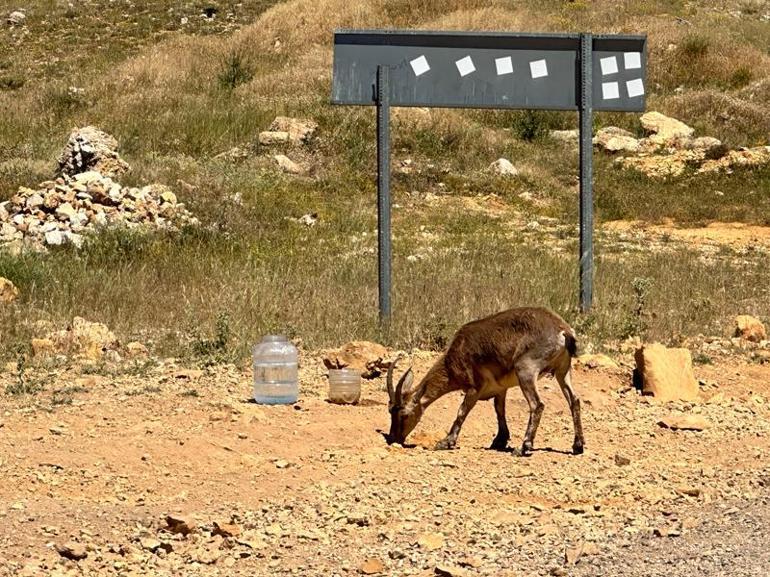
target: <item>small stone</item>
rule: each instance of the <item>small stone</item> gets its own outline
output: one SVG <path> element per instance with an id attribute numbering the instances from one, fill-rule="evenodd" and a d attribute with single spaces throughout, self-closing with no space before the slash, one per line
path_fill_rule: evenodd
<path id="1" fill-rule="evenodd" d="M 448 565 L 437 565 L 434 570 L 434 574 L 441 577 L 465 577 L 469 575 L 468 571 L 460 567 Z"/>
<path id="2" fill-rule="evenodd" d="M 35 193 L 26 198 L 25 205 L 27 210 L 32 211 L 38 207 L 44 206 L 44 198 L 40 193 Z"/>
<path id="3" fill-rule="evenodd" d="M 177 203 L 177 197 L 172 191 L 168 190 L 164 190 L 160 195 L 160 199 L 162 203 L 175 204 Z"/>
<path id="4" fill-rule="evenodd" d="M 302 174 L 304 171 L 301 166 L 290 159 L 285 155 L 280 154 L 273 157 L 276 162 L 283 172 L 290 174 L 296 174 L 294 175 Z"/>
<path id="5" fill-rule="evenodd" d="M 144 537 L 140 539 L 140 544 L 142 548 L 148 551 L 153 552 L 157 551 L 161 547 L 162 543 L 158 540 L 154 538 L 148 537 Z"/>
<path id="6" fill-rule="evenodd" d="M 368 558 L 360 565 L 359 569 L 362 574 L 368 575 L 372 575 L 379 574 L 384 572 L 385 568 L 383 564 L 379 559 L 373 558 Z"/>
<path id="7" fill-rule="evenodd" d="M 709 428 L 709 423 L 705 418 L 699 415 L 687 414 L 676 415 L 672 414 L 665 417 L 658 421 L 659 426 L 673 430 L 685 430 L 702 431 Z"/>
<path id="8" fill-rule="evenodd" d="M 577 142 L 579 138 L 579 129 L 574 129 L 570 130 L 552 130 L 549 135 L 556 140 L 564 142 Z"/>
<path id="9" fill-rule="evenodd" d="M 67 543 L 55 545 L 56 551 L 63 557 L 71 560 L 78 561 L 86 558 L 88 554 L 84 544 L 73 542 L 67 542 Z"/>
<path id="10" fill-rule="evenodd" d="M 13 26 L 19 26 L 23 25 L 26 19 L 26 14 L 23 12 L 17 10 L 10 13 L 7 19 L 8 23 Z"/>
<path id="11" fill-rule="evenodd" d="M 757 343 L 767 339 L 767 333 L 764 324 L 758 319 L 749 315 L 738 315 L 735 320 L 735 327 L 734 336 L 748 341 Z"/>
<path id="12" fill-rule="evenodd" d="M 284 460 L 277 460 L 273 462 L 277 469 L 283 469 L 287 468 L 291 465 L 288 461 Z"/>
<path id="13" fill-rule="evenodd" d="M 581 542 L 578 546 L 572 547 L 567 547 L 565 551 L 565 565 L 575 565 L 584 557 L 599 554 L 600 550 L 596 544 L 591 542 Z"/>
<path id="14" fill-rule="evenodd" d="M 17 299 L 19 295 L 19 291 L 15 285 L 11 281 L 4 277 L 0 277 L 0 304 L 7 304 L 12 302 Z"/>
<path id="15" fill-rule="evenodd" d="M 421 547 L 429 551 L 433 551 L 442 548 L 444 545 L 445 538 L 443 534 L 439 533 L 425 533 L 420 536 L 417 540 L 417 544 Z"/>
<path id="16" fill-rule="evenodd" d="M 576 565 L 581 555 L 582 551 L 580 547 L 567 547 L 565 551 L 565 565 Z"/>
<path id="17" fill-rule="evenodd" d="M 323 362 L 327 369 L 352 368 L 358 370 L 363 378 L 372 379 L 381 375 L 390 365 L 387 349 L 381 344 L 365 341 L 350 341 L 338 349 L 327 351 L 323 358 Z"/>
<path id="18" fill-rule="evenodd" d="M 175 514 L 170 514 L 165 517 L 167 531 L 172 533 L 184 535 L 188 535 L 196 530 L 197 526 L 194 520 L 187 516 Z"/>
<path id="19" fill-rule="evenodd" d="M 45 233 L 45 244 L 53 246 L 58 246 L 64 244 L 65 238 L 62 232 L 58 230 L 54 230 Z"/>
<path id="20" fill-rule="evenodd" d="M 138 341 L 133 341 L 126 344 L 125 348 L 126 356 L 133 359 L 138 358 L 143 358 L 148 356 L 149 352 L 146 346 Z"/>
<path id="21" fill-rule="evenodd" d="M 289 133 L 284 131 L 264 131 L 259 134 L 258 141 L 260 145 L 270 146 L 290 143 L 290 138 Z"/>
<path id="22" fill-rule="evenodd" d="M 459 561 L 459 565 L 463 567 L 467 567 L 476 568 L 480 567 L 482 565 L 482 561 L 480 558 L 473 556 L 468 556 L 470 557 L 465 557 Z"/>
<path id="23" fill-rule="evenodd" d="M 696 487 L 691 487 L 681 487 L 677 490 L 680 494 L 692 497 L 699 497 L 701 493 L 701 489 Z"/>
<path id="24" fill-rule="evenodd" d="M 55 343 L 51 339 L 47 338 L 39 339 L 41 338 L 33 338 L 31 341 L 31 345 L 34 357 L 40 358 L 52 355 L 55 353 L 56 349 Z"/>
<path id="25" fill-rule="evenodd" d="M 639 117 L 643 128 L 652 135 L 648 138 L 651 142 L 665 144 L 675 139 L 682 138 L 690 138 L 694 132 L 694 129 L 676 119 L 668 117 L 656 111 L 650 111 Z"/>
<path id="26" fill-rule="evenodd" d="M 68 220 L 77 214 L 77 212 L 73 206 L 68 202 L 59 205 L 55 211 L 56 216 L 63 220 Z"/>
<path id="27" fill-rule="evenodd" d="M 302 119 L 278 116 L 274 119 L 268 130 L 277 133 L 286 133 L 290 142 L 295 145 L 306 144 L 310 142 L 315 135 L 318 125 L 315 121 L 308 119 Z"/>
<path id="28" fill-rule="evenodd" d="M 613 359 L 606 355 L 602 354 L 585 354 L 575 358 L 576 363 L 591 369 L 597 369 L 616 370 L 620 368 L 618 364 Z"/>
<path id="29" fill-rule="evenodd" d="M 318 213 L 308 213 L 299 218 L 298 221 L 299 223 L 309 227 L 313 226 L 317 223 L 318 219 Z"/>
<path id="30" fill-rule="evenodd" d="M 506 176 L 515 176 L 519 174 L 519 172 L 512 163 L 508 160 L 504 158 L 500 158 L 494 162 L 489 166 L 489 170 L 494 173 L 499 175 Z"/>
<path id="31" fill-rule="evenodd" d="M 67 430 L 62 427 L 56 426 L 49 428 L 49 432 L 54 435 L 59 436 L 65 435 Z"/>
<path id="32" fill-rule="evenodd" d="M 621 151 L 630 152 L 637 152 L 640 147 L 640 143 L 630 132 L 616 127 L 611 126 L 600 129 L 593 138 L 593 144 L 609 152 L 617 152 Z"/>
<path id="33" fill-rule="evenodd" d="M 614 455 L 614 461 L 617 466 L 626 466 L 630 465 L 631 461 L 630 459 L 626 457 L 619 454 Z"/>
<path id="34" fill-rule="evenodd" d="M 214 528 L 212 533 L 215 535 L 219 535 L 223 537 L 237 537 L 241 532 L 240 527 L 236 524 L 230 522 L 218 521 L 214 521 L 213 524 Z"/>

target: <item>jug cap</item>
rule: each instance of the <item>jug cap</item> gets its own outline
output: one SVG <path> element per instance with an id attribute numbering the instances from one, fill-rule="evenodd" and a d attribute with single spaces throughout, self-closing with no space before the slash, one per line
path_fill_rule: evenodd
<path id="1" fill-rule="evenodd" d="M 289 339 L 284 335 L 266 335 L 262 337 L 262 342 L 285 342 Z"/>

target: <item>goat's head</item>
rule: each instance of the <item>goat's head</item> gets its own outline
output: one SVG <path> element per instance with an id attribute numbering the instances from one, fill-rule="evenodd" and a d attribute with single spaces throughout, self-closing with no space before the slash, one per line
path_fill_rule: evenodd
<path id="1" fill-rule="evenodd" d="M 398 443 L 403 444 L 408 436 L 416 426 L 422 417 L 423 410 L 420 400 L 424 391 L 424 386 L 418 386 L 416 391 L 412 389 L 413 377 L 413 372 L 411 367 L 401 376 L 394 390 L 393 383 L 393 372 L 397 359 L 390 364 L 387 375 L 387 388 L 389 396 L 389 410 L 391 418 L 390 431 L 386 438 L 388 444 Z"/>

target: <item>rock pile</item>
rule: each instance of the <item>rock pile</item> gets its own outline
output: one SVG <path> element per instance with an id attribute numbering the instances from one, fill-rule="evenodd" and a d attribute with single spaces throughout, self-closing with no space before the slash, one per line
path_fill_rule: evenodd
<path id="1" fill-rule="evenodd" d="M 19 10 L 17 10 L 12 12 L 8 15 L 7 20 L 8 24 L 12 26 L 20 26 L 24 24 L 26 19 L 26 14 Z"/>
<path id="2" fill-rule="evenodd" d="M 107 226 L 144 227 L 171 230 L 187 225 L 197 225 L 198 221 L 165 185 L 153 184 L 139 188 L 122 186 L 112 179 L 128 170 L 129 166 L 117 153 L 117 140 L 92 126 L 73 131 L 59 161 L 60 177 L 42 183 L 35 189 L 21 187 L 10 200 L 0 203 L 0 246 L 5 246 L 15 254 L 23 250 L 44 251 L 46 247 L 68 244 L 78 247 L 82 245 L 84 234 Z"/>
<path id="3" fill-rule="evenodd" d="M 123 160 L 118 153 L 118 143 L 115 138 L 93 126 L 89 126 L 73 130 L 63 151 L 58 160 L 59 166 L 59 174 L 71 176 L 88 171 L 95 171 L 112 178 L 119 177 L 130 169 L 128 163 Z"/>
<path id="4" fill-rule="evenodd" d="M 138 188 L 122 186 L 108 177 L 92 170 L 70 177 L 65 175 L 54 180 L 41 183 L 37 189 L 23 187 L 8 201 L 0 203 L 0 245 L 6 245 L 13 253 L 26 249 L 42 251 L 49 246 L 71 244 L 77 247 L 82 245 L 84 234 L 111 225 L 175 230 L 180 226 L 198 224 L 198 220 L 177 200 L 175 195 L 167 186 L 155 184 Z"/>
<path id="5" fill-rule="evenodd" d="M 69 355 L 90 360 L 99 360 L 109 351 L 116 351 L 119 345 L 118 340 L 105 324 L 88 321 L 80 317 L 75 317 L 70 325 L 65 329 L 51 332 L 43 338 L 32 339 L 31 346 L 36 357 L 44 357 L 57 354 L 64 355 Z"/>
<path id="6" fill-rule="evenodd" d="M 593 140 L 595 145 L 611 153 L 623 152 L 637 155 L 618 158 L 615 162 L 624 168 L 633 168 L 651 177 L 661 178 L 681 176 L 689 165 L 699 173 L 707 172 L 728 171 L 737 166 L 757 166 L 770 163 L 770 146 L 764 146 L 748 149 L 730 150 L 718 139 L 711 137 L 694 137 L 694 129 L 678 120 L 653 111 L 645 114 L 639 119 L 648 136 L 637 140 L 632 133 L 617 127 L 607 127 L 599 130 Z"/>
<path id="7" fill-rule="evenodd" d="M 310 143 L 316 132 L 319 125 L 316 122 L 308 119 L 298 119 L 278 116 L 274 119 L 267 131 L 264 131 L 259 134 L 259 144 L 266 146 L 285 144 L 298 145 Z"/>

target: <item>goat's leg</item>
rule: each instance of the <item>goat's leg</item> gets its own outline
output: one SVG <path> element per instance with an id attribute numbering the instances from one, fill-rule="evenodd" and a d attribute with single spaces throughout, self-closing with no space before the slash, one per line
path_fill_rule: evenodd
<path id="1" fill-rule="evenodd" d="M 435 449 L 440 450 L 452 449 L 455 445 L 460 431 L 464 421 L 468 414 L 475 405 L 478 399 L 479 393 L 478 389 L 468 389 L 458 411 L 457 416 L 447 436 L 436 444 Z"/>
<path id="2" fill-rule="evenodd" d="M 581 420 L 580 400 L 575 394 L 571 386 L 571 371 L 568 367 L 565 373 L 556 372 L 556 378 L 569 405 L 573 421 L 574 431 L 573 454 L 577 455 L 583 453 L 584 449 L 584 439 Z"/>
<path id="3" fill-rule="evenodd" d="M 510 438 L 510 434 L 507 425 L 505 411 L 505 405 L 507 389 L 494 397 L 494 405 L 497 417 L 498 431 L 496 436 L 493 440 L 490 448 L 496 450 L 505 450 Z"/>
<path id="4" fill-rule="evenodd" d="M 542 414 L 544 406 L 540 399 L 536 389 L 537 374 L 527 373 L 518 374 L 521 389 L 529 406 L 529 419 L 521 451 L 522 455 L 527 455 L 531 453 L 534 441 Z"/>

